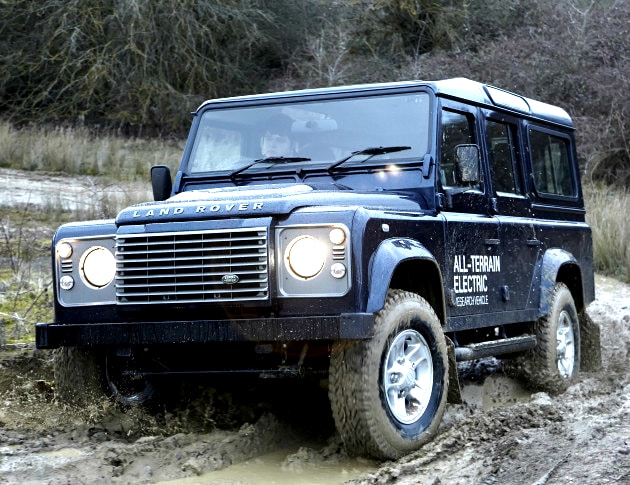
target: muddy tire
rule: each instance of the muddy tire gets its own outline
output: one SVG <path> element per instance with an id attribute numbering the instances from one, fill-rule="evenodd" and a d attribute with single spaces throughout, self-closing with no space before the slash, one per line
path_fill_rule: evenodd
<path id="1" fill-rule="evenodd" d="M 104 360 L 104 378 L 106 386 L 113 400 L 125 406 L 131 407 L 148 404 L 155 394 L 155 388 L 152 382 L 135 371 L 135 364 L 133 356 L 117 355 L 116 350 L 110 350 L 105 353 Z"/>
<path id="2" fill-rule="evenodd" d="M 447 347 L 439 320 L 428 302 L 416 294 L 399 290 L 390 290 L 383 309 L 376 315 L 374 337 L 369 340 L 346 343 L 335 343 L 332 350 L 329 377 L 329 396 L 336 425 L 347 450 L 351 455 L 365 455 L 380 459 L 396 459 L 417 449 L 432 438 L 436 433 L 445 409 L 448 391 L 448 366 Z"/>
<path id="3" fill-rule="evenodd" d="M 552 393 L 564 392 L 577 377 L 580 369 L 580 327 L 579 318 L 571 292 L 564 283 L 557 283 L 554 288 L 549 314 L 537 321 L 535 326 L 537 341 L 537 346 L 530 352 L 516 359 L 514 365 L 519 376 L 529 388 L 535 391 L 544 391 Z"/>
<path id="4" fill-rule="evenodd" d="M 90 349 L 75 347 L 61 347 L 54 351 L 53 367 L 55 387 L 55 399 L 60 402 L 79 406 L 91 403 L 104 397 L 100 376 L 101 376 L 100 359 L 96 352 Z"/>

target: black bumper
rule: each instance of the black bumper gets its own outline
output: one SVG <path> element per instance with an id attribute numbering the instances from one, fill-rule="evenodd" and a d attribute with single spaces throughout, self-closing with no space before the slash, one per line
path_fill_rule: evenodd
<path id="1" fill-rule="evenodd" d="M 40 323 L 36 325 L 36 346 L 40 349 L 49 349 L 65 346 L 98 346 L 107 345 L 128 346 L 179 343 L 242 342 L 316 340 L 354 340 L 370 338 L 373 334 L 374 315 L 366 313 L 355 313 L 335 316 L 322 316 L 248 319 L 238 320 L 208 320 L 156 322 L 94 323 L 72 324 Z"/>

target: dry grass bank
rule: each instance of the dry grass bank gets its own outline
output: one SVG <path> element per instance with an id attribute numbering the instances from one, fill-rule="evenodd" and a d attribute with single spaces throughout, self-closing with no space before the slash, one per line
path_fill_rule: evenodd
<path id="1" fill-rule="evenodd" d="M 593 229 L 593 248 L 596 271 L 616 277 L 626 283 L 630 283 L 630 194 L 627 190 L 615 189 L 610 187 L 589 185 L 585 187 L 585 193 L 587 212 L 587 220 Z"/>
<path id="2" fill-rule="evenodd" d="M 95 136 L 84 128 L 44 127 L 31 127 L 18 129 L 3 120 L 0 124 L 0 167 L 34 171 L 54 172 L 75 175 L 104 176 L 113 181 L 131 181 L 146 180 L 151 166 L 161 164 L 174 168 L 178 166 L 183 148 L 184 141 L 150 140 L 103 135 Z"/>

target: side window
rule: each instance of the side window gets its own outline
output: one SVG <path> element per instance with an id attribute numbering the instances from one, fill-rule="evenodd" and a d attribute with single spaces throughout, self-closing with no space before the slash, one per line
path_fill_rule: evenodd
<path id="1" fill-rule="evenodd" d="M 442 186 L 447 187 L 466 188 L 471 189 L 482 190 L 482 186 L 481 182 L 471 183 L 465 180 L 466 178 L 456 162 L 457 147 L 463 145 L 468 145 L 476 143 L 474 136 L 474 118 L 468 114 L 445 110 L 442 110 L 442 133 L 441 156 L 440 175 Z"/>
<path id="2" fill-rule="evenodd" d="M 576 185 L 570 163 L 569 144 L 567 139 L 530 128 L 529 133 L 530 148 L 535 188 L 540 193 L 561 196 L 575 196 L 577 192 Z"/>
<path id="3" fill-rule="evenodd" d="M 501 192 L 513 194 L 523 194 L 520 175 L 517 160 L 518 153 L 514 126 L 506 123 L 488 120 L 486 126 L 488 143 L 489 159 L 491 167 L 494 186 L 497 192 Z"/>

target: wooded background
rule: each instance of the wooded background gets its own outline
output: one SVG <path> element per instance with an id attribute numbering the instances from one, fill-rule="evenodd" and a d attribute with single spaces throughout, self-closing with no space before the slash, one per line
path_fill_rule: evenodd
<path id="1" fill-rule="evenodd" d="M 601 0 L 219 0 L 0 0 L 0 117 L 18 126 L 44 124 L 83 125 L 98 131 L 115 132 L 131 136 L 184 136 L 189 126 L 190 114 L 204 99 L 277 90 L 414 79 L 429 80 L 463 76 L 565 107 L 574 118 L 582 167 L 587 177 L 627 188 L 630 178 L 630 1 Z"/>

